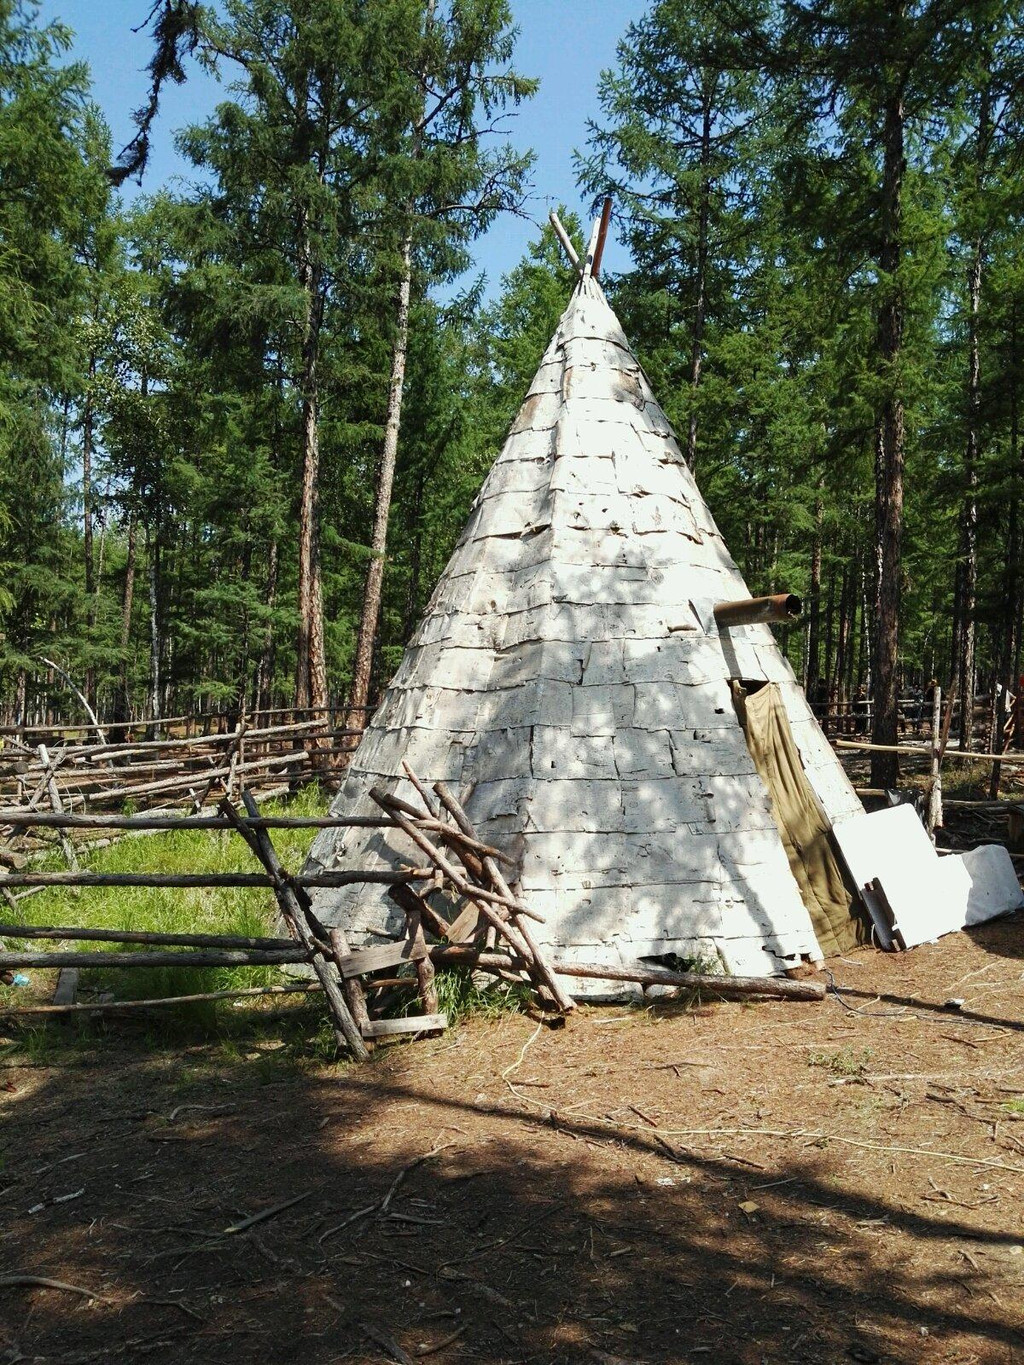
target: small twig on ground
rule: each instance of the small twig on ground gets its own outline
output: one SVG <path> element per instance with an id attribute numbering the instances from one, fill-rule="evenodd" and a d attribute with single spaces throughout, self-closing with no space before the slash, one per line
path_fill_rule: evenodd
<path id="1" fill-rule="evenodd" d="M 204 1111 L 214 1115 L 224 1115 L 236 1112 L 236 1106 L 214 1106 L 202 1104 L 179 1104 L 168 1114 L 168 1122 L 173 1122 L 179 1113 L 186 1111 Z"/>
<path id="2" fill-rule="evenodd" d="M 467 1331 L 467 1325 L 463 1324 L 449 1335 L 434 1345 L 419 1347 L 415 1352 L 416 1358 L 423 1358 L 441 1351 L 453 1344 Z"/>
<path id="3" fill-rule="evenodd" d="M 543 1026 L 543 1020 L 537 1024 L 533 1033 L 524 1043 L 515 1062 L 506 1067 L 501 1074 L 501 1078 L 509 1089 L 511 1093 L 520 1099 L 528 1103 L 538 1104 L 538 1102 L 520 1094 L 508 1077 L 514 1071 L 522 1064 L 528 1049 L 538 1036 Z"/>
<path id="4" fill-rule="evenodd" d="M 376 1211 L 379 1206 L 375 1204 L 357 1210 L 342 1222 L 324 1231 L 318 1239 L 318 1246 L 326 1240 L 361 1218 L 368 1216 Z"/>
<path id="5" fill-rule="evenodd" d="M 35 1288 L 47 1288 L 77 1294 L 92 1300 L 100 1302 L 111 1302 L 107 1297 L 87 1288 L 59 1280 L 34 1275 L 17 1274 L 8 1276 L 0 1277 L 0 1288 L 18 1287 Z"/>
<path id="6" fill-rule="evenodd" d="M 205 1323 L 206 1319 L 201 1315 L 181 1301 L 167 1298 L 146 1298 L 140 1301 L 148 1305 L 163 1306 L 174 1308 L 201 1323 Z"/>
<path id="7" fill-rule="evenodd" d="M 324 1231 L 317 1240 L 319 1245 L 348 1226 L 361 1218 L 376 1214 L 377 1218 L 383 1218 L 387 1213 L 393 1197 L 408 1174 L 420 1165 L 431 1159 L 454 1144 L 450 1142 L 434 1148 L 418 1157 L 400 1170 L 382 1199 L 378 1202 L 355 1211 L 340 1223 Z"/>
<path id="8" fill-rule="evenodd" d="M 399 1187 L 409 1173 L 444 1150 L 455 1144 L 450 1142 L 441 1145 L 418 1157 L 400 1170 L 379 1206 L 379 1216 L 386 1214 L 393 1198 Z"/>
<path id="9" fill-rule="evenodd" d="M 310 1197 L 313 1191 L 309 1190 L 287 1200 L 263 1210 L 240 1221 L 224 1229 L 224 1235 L 230 1235 L 240 1233 L 257 1224 L 267 1220 Z"/>

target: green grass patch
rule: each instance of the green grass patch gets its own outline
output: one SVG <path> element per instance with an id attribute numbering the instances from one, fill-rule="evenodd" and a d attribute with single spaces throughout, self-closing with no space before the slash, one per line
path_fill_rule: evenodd
<path id="1" fill-rule="evenodd" d="M 872 1054 L 870 1049 L 856 1050 L 850 1047 L 845 1047 L 834 1052 L 811 1052 L 807 1058 L 808 1066 L 822 1068 L 839 1077 L 859 1077 L 865 1074 Z"/>
<path id="2" fill-rule="evenodd" d="M 275 933 L 277 907 L 270 888 L 157 888 L 135 887 L 81 888 L 54 887 L 19 903 L 20 922 L 169 933 L 265 936 Z M 81 857 L 83 869 L 108 872 L 211 873 L 263 871 L 241 838 L 232 831 L 178 830 L 125 839 Z M 84 1001 L 109 991 L 119 1000 L 149 999 L 273 984 L 286 979 L 279 969 L 255 966 L 238 968 L 96 968 L 81 977 L 80 998 Z M 238 1023 L 258 1017 L 261 1006 L 224 1002 L 201 1002 L 139 1014 L 137 1026 L 159 1038 L 192 1034 L 220 1035 L 237 1031 Z M 285 867 L 294 872 L 301 870 L 314 830 L 272 830 L 272 837 Z M 10 939 L 9 949 L 146 952 L 143 945 Z M 289 802 L 266 803 L 264 814 L 318 815 L 327 808 L 327 796 L 311 786 Z M 30 988 L 0 987 L 0 1000 L 13 1006 L 35 1002 L 40 993 Z M 295 997 L 295 1010 L 308 1018 L 324 1011 L 321 999 Z M 58 851 L 35 867 L 60 871 L 66 864 Z M 290 997 L 270 997 L 276 1007 L 292 1002 Z M 40 970 L 27 970 L 33 986 L 39 983 Z M 27 1029 L 25 1034 L 51 1031 L 42 1024 Z"/>
<path id="3" fill-rule="evenodd" d="M 472 971 L 464 967 L 445 967 L 438 969 L 435 980 L 440 1012 L 446 1014 L 450 1026 L 461 1020 L 474 1016 L 495 1019 L 508 1014 L 525 1012 L 533 1002 L 533 990 L 525 983 L 517 984 L 489 981 L 483 986 L 474 980 Z"/>

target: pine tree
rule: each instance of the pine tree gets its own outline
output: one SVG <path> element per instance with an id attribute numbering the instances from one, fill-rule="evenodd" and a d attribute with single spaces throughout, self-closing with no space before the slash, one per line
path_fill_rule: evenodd
<path id="1" fill-rule="evenodd" d="M 754 54 L 737 36 L 738 17 L 710 0 L 660 0 L 642 20 L 630 26 L 618 47 L 618 68 L 602 75 L 599 88 L 604 124 L 590 123 L 590 155 L 577 158 L 581 182 L 594 196 L 613 195 L 635 267 L 631 280 L 623 282 L 616 293 L 659 392 L 678 395 L 670 415 L 684 433 L 684 452 L 691 469 L 697 464 L 703 375 L 714 334 L 732 318 L 751 246 L 746 224 L 751 199 L 744 172 L 744 155 L 754 131 L 761 76 Z M 768 9 L 760 0 L 743 1 L 743 23 L 758 30 Z"/>
<path id="2" fill-rule="evenodd" d="M 0 1 L 0 307 L 0 350 L 5 360 L 0 376 L 0 563 L 4 585 L 0 598 L 0 678 L 20 672 L 19 696 L 25 695 L 24 674 L 37 668 L 39 656 L 49 650 L 65 653 L 74 636 L 80 591 L 71 550 L 71 504 L 63 481 L 68 462 L 68 424 L 73 397 L 84 388 L 80 319 L 86 284 L 83 254 L 90 232 L 106 211 L 106 184 L 95 158 L 97 118 L 90 106 L 86 67 L 64 62 L 71 36 L 61 24 L 38 25 L 34 6 Z"/>

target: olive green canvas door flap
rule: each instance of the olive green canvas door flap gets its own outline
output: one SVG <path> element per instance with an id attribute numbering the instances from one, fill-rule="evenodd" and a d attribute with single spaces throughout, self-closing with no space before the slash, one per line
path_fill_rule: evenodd
<path id="1" fill-rule="evenodd" d="M 802 898 L 809 913 L 818 943 L 825 956 L 845 951 L 868 938 L 857 914 L 832 847 L 830 826 L 806 775 L 777 684 L 769 683 L 749 692 L 741 681 L 732 680 L 733 700 L 756 768 L 769 793 L 774 818 Z"/>

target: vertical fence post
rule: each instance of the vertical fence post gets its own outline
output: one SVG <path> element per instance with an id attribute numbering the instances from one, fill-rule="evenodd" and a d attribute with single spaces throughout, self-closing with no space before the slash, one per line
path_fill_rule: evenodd
<path id="1" fill-rule="evenodd" d="M 926 827 L 934 843 L 936 829 L 942 827 L 943 820 L 942 811 L 941 764 L 942 754 L 941 725 L 941 687 L 936 683 L 933 694 L 931 745 L 931 777 L 928 794 Z"/>
<path id="2" fill-rule="evenodd" d="M 63 814 L 64 810 L 54 773 L 54 768 L 45 744 L 38 744 L 37 751 L 43 770 L 46 787 L 52 809 L 55 814 Z M 65 831 L 60 829 L 58 836 L 64 856 L 71 871 L 79 871 L 79 865 L 72 841 Z"/>

